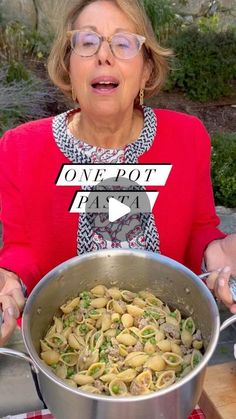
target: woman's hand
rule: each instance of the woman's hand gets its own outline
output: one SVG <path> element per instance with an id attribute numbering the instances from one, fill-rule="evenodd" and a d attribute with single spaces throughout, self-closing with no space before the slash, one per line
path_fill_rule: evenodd
<path id="1" fill-rule="evenodd" d="M 210 289 L 214 291 L 215 296 L 225 304 L 229 309 L 232 313 L 236 313 L 236 302 L 233 301 L 232 295 L 229 288 L 229 279 L 231 274 L 236 277 L 236 233 L 229 235 L 226 238 L 214 241 L 209 244 L 205 252 L 205 258 L 207 270 L 213 272 L 209 276 L 207 280 L 207 284 Z"/>
<path id="2" fill-rule="evenodd" d="M 0 268 L 0 306 L 2 311 L 3 323 L 0 330 L 0 346 L 2 346 L 7 342 L 14 330 L 16 326 L 16 320 L 19 316 L 23 308 L 25 303 L 25 299 L 21 289 L 21 285 L 16 274 L 8 271 L 4 269 Z"/>
<path id="3" fill-rule="evenodd" d="M 226 267 L 219 271 L 213 271 L 208 277 L 206 282 L 209 289 L 213 291 L 216 298 L 222 301 L 228 308 L 233 314 L 236 314 L 236 302 L 233 301 L 232 295 L 228 285 L 230 276 L 231 275 L 231 271 L 229 267 Z"/>

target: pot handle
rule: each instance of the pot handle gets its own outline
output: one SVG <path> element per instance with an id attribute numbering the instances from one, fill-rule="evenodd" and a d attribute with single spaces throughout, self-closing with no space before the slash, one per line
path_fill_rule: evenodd
<path id="1" fill-rule="evenodd" d="M 229 286 L 230 290 L 234 301 L 236 301 L 236 278 L 232 276 L 230 277 Z M 233 315 L 224 321 L 220 327 L 220 332 L 221 332 L 227 328 L 229 326 L 235 322 L 236 322 L 236 315 Z M 205 278 L 210 275 L 211 272 L 204 272 L 203 274 L 199 275 L 199 278 L 205 282 Z"/>
<path id="2" fill-rule="evenodd" d="M 234 302 L 236 302 L 236 279 L 235 277 L 231 275 L 229 281 L 229 286 L 232 297 Z M 205 278 L 211 274 L 211 272 L 204 272 L 203 274 L 199 275 L 199 277 L 205 284 Z"/>
<path id="3" fill-rule="evenodd" d="M 38 368 L 36 366 L 33 361 L 26 353 L 18 351 L 8 348 L 4 347 L 0 347 L 0 355 L 5 355 L 15 357 L 26 361 L 29 362 L 31 370 L 32 375 L 34 382 L 37 394 L 39 398 L 42 402 L 44 406 L 45 409 L 48 407 L 46 406 L 41 393 L 38 381 L 37 376 L 39 372 Z"/>
<path id="4" fill-rule="evenodd" d="M 22 359 L 30 363 L 31 369 L 37 374 L 39 372 L 33 361 L 26 353 L 17 351 L 9 348 L 1 347 L 0 348 L 0 355 L 6 355 Z"/>
<path id="5" fill-rule="evenodd" d="M 232 316 L 227 319 L 221 324 L 220 328 L 220 332 L 221 332 L 227 328 L 227 327 L 236 322 L 236 314 Z"/>

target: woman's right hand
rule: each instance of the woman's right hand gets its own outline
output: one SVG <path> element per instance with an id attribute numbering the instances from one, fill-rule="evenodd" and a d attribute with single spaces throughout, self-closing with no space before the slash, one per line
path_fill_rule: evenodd
<path id="1" fill-rule="evenodd" d="M 229 309 L 231 313 L 236 314 L 236 303 L 233 299 L 232 294 L 229 287 L 229 281 L 231 272 L 230 267 L 226 267 L 222 269 L 214 271 L 211 272 L 206 281 L 206 283 L 208 287 L 214 294 L 216 298 L 220 301 Z"/>
<path id="2" fill-rule="evenodd" d="M 0 329 L 0 346 L 3 346 L 8 340 L 12 334 L 16 326 L 16 320 L 19 316 L 25 304 L 25 300 L 18 277 L 15 273 L 8 271 L 4 269 L 0 268 L 0 306 L 2 311 L 3 323 Z"/>

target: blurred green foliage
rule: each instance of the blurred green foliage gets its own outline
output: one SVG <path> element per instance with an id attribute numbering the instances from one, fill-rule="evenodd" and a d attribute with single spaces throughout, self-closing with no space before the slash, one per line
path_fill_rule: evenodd
<path id="1" fill-rule="evenodd" d="M 31 120 L 47 117 L 55 112 L 58 113 L 60 107 L 62 104 L 63 112 L 66 107 L 63 95 L 59 95 L 58 90 L 47 81 L 35 76 L 36 75 L 30 74 L 30 79 L 24 80 L 25 79 L 11 81 L 10 84 L 6 82 L 7 75 L 10 68 L 6 66 L 1 68 L 0 69 L 0 135 L 8 129 L 12 128 L 21 123 Z M 64 100 L 64 108 L 62 102 Z"/>
<path id="2" fill-rule="evenodd" d="M 155 33 L 159 42 L 165 44 L 170 35 L 176 32 L 180 25 L 180 22 L 173 9 L 172 1 L 168 0 L 142 0 L 142 3 L 151 22 Z"/>
<path id="3" fill-rule="evenodd" d="M 44 36 L 35 30 L 31 30 L 19 22 L 13 21 L 15 22 L 9 22 L 6 26 L 2 26 L 0 30 L 0 52 L 1 62 L 7 62 L 27 60 L 40 60 L 46 58 L 50 49 L 50 46 L 52 42 L 52 36 L 48 35 Z"/>
<path id="4" fill-rule="evenodd" d="M 30 75 L 26 68 L 22 63 L 15 61 L 11 61 L 8 66 L 7 69 L 5 81 L 6 82 L 9 84 L 15 81 L 18 82 L 22 80 L 26 80 L 25 81 L 30 79 Z"/>
<path id="5" fill-rule="evenodd" d="M 175 58 L 173 59 L 171 75 L 165 88 L 170 91 L 176 88 L 180 88 L 191 99 L 204 102 L 218 99 L 223 96 L 229 95 L 232 90 L 232 83 L 236 76 L 236 31 L 230 30 L 223 32 L 208 31 L 204 32 L 200 31 L 198 27 L 192 27 L 181 31 L 175 36 L 169 39 L 169 44 L 175 52 Z"/>
<path id="6" fill-rule="evenodd" d="M 37 32 L 30 29 L 18 22 L 11 22 L 0 28 L 0 135 L 6 130 L 26 121 L 41 118 L 48 116 L 52 107 L 57 108 L 57 103 L 61 98 L 56 89 L 45 79 L 45 61 L 49 53 L 52 40 L 50 36 L 45 37 Z M 35 69 L 43 69 L 42 74 L 43 78 L 35 76 Z"/>
<path id="7" fill-rule="evenodd" d="M 175 56 L 171 62 L 171 71 L 170 76 L 166 84 L 166 90 L 171 91 L 177 88 L 183 91 L 190 99 L 205 102 L 211 100 L 216 100 L 223 96 L 229 95 L 232 91 L 232 82 L 236 77 L 236 31 L 232 29 L 225 30 L 221 30 L 219 15 L 217 13 L 212 16 L 201 17 L 194 25 L 187 25 L 176 15 L 174 10 L 173 1 L 169 0 L 141 0 L 151 21 L 155 33 L 159 42 L 165 46 L 170 47 L 174 52 Z M 183 0 L 182 4 L 187 4 L 187 1 Z"/>
<path id="8" fill-rule="evenodd" d="M 198 22 L 198 28 L 199 28 L 201 32 L 215 32 L 219 31 L 220 28 L 219 27 L 220 19 L 218 14 L 211 16 L 201 17 Z"/>
<path id="9" fill-rule="evenodd" d="M 212 140 L 212 180 L 215 199 L 217 205 L 220 205 L 233 208 L 236 208 L 236 172 L 235 168 L 236 156 L 236 133 L 232 134 L 220 133 L 213 135 Z"/>

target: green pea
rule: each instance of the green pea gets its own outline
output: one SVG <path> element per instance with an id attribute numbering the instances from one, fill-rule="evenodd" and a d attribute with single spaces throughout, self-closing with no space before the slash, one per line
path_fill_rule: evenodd
<path id="1" fill-rule="evenodd" d="M 176 362 L 176 357 L 172 356 L 170 356 L 169 355 L 168 360 L 173 363 Z"/>
<path id="2" fill-rule="evenodd" d="M 80 297 L 83 299 L 86 299 L 90 297 L 89 292 L 88 291 L 84 291 L 80 293 Z"/>
<path id="3" fill-rule="evenodd" d="M 63 342 L 60 338 L 56 337 L 54 339 L 54 343 L 58 344 L 62 344 Z"/>
<path id="4" fill-rule="evenodd" d="M 94 309 L 90 311 L 90 314 L 93 315 L 97 315 L 98 313 L 98 311 Z"/>
<path id="5" fill-rule="evenodd" d="M 158 312 L 157 314 L 154 310 L 153 312 L 150 308 L 150 310 L 145 310 L 144 315 L 145 319 L 147 317 L 152 317 L 156 320 L 159 320 L 160 318 L 160 316 Z"/>
<path id="6" fill-rule="evenodd" d="M 69 363 L 70 363 L 71 359 L 70 356 L 65 356 L 64 358 L 64 362 Z"/>
<path id="7" fill-rule="evenodd" d="M 188 320 L 186 323 L 186 329 L 191 333 L 193 329 L 193 324 L 191 320 Z"/>
<path id="8" fill-rule="evenodd" d="M 147 329 L 143 331 L 143 335 L 145 336 L 150 334 L 154 332 L 153 331 L 152 329 Z"/>
<path id="9" fill-rule="evenodd" d="M 80 324 L 79 330 L 81 334 L 86 334 L 88 330 L 88 329 L 87 325 L 83 324 L 81 326 Z"/>
<path id="10" fill-rule="evenodd" d="M 145 318 L 150 316 L 150 312 L 147 310 L 145 310 L 143 315 Z"/>
<path id="11" fill-rule="evenodd" d="M 199 356 L 195 354 L 193 358 L 193 365 L 194 367 L 197 366 L 200 361 L 200 360 Z"/>
<path id="12" fill-rule="evenodd" d="M 102 354 L 102 356 L 100 358 L 100 362 L 105 363 L 105 364 L 108 363 L 108 356 L 106 354 Z"/>
<path id="13" fill-rule="evenodd" d="M 119 394 L 120 390 L 119 386 L 114 384 L 112 387 L 112 392 L 115 394 Z"/>
<path id="14" fill-rule="evenodd" d="M 69 367 L 67 370 L 67 378 L 69 378 L 74 375 L 75 372 L 73 367 Z"/>
<path id="15" fill-rule="evenodd" d="M 89 373 L 91 376 L 95 375 L 98 371 L 99 373 L 100 367 L 95 367 L 91 369 Z"/>

